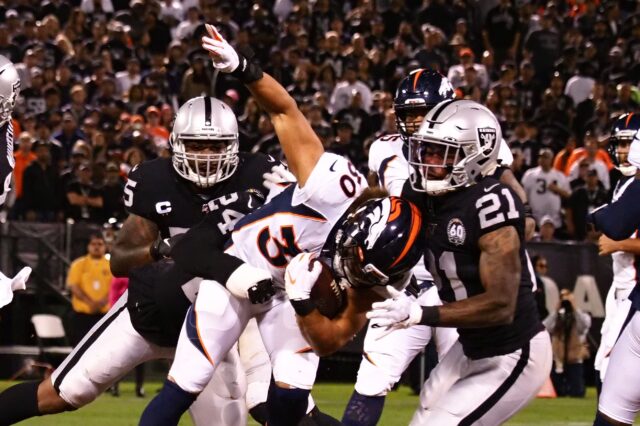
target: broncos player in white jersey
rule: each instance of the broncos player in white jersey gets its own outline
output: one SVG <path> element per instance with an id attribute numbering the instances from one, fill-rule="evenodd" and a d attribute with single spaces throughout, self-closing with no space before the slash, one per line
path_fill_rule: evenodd
<path id="1" fill-rule="evenodd" d="M 8 193 L 11 189 L 12 171 L 15 163 L 13 154 L 14 142 L 13 126 L 11 117 L 20 89 L 20 80 L 16 69 L 10 60 L 0 54 L 0 207 L 4 204 Z M 10 303 L 13 298 L 13 291 L 25 289 L 26 282 L 31 272 L 31 268 L 25 267 L 13 278 L 7 277 L 0 271 L 0 308 Z"/>
<path id="2" fill-rule="evenodd" d="M 124 191 L 124 202 L 130 214 L 118 236 L 111 258 L 111 267 L 114 274 L 129 277 L 129 289 L 103 318 L 85 337 L 49 378 L 39 382 L 27 382 L 16 385 L 0 394 L 0 424 L 10 424 L 33 416 L 51 414 L 80 408 L 88 404 L 135 366 L 147 360 L 172 358 L 185 313 L 198 290 L 199 279 L 182 272 L 169 263 L 161 262 L 164 239 L 190 228 L 205 217 L 215 222 L 223 237 L 221 245 L 227 240 L 234 222 L 263 203 L 269 191 L 264 175 L 271 172 L 278 162 L 264 155 L 238 152 L 238 134 L 236 117 L 229 107 L 215 98 L 197 97 L 188 101 L 178 110 L 172 131 L 173 158 L 160 158 L 143 163 L 130 172 Z M 244 399 L 244 373 L 236 351 L 232 351 L 207 390 L 193 407 L 192 416 L 197 425 L 219 424 L 229 426 L 245 422 L 247 409 Z M 262 396 L 265 401 L 270 377 L 270 367 L 267 359 Z"/>
<path id="3" fill-rule="evenodd" d="M 610 358 L 611 351 L 619 335 L 628 312 L 631 302 L 628 297 L 636 282 L 637 274 L 635 263 L 635 256 L 640 254 L 640 240 L 636 231 L 627 238 L 621 241 L 615 241 L 603 234 L 599 240 L 599 254 L 604 256 L 611 254 L 613 263 L 613 280 L 607 295 L 605 306 L 606 310 L 605 318 L 601 330 L 601 341 L 595 359 L 595 368 L 599 373 L 600 380 L 604 380 Z M 612 194 L 612 202 L 616 202 L 633 182 L 637 169 L 629 161 L 629 150 L 634 136 L 640 128 L 640 115 L 632 113 L 626 113 L 617 118 L 613 124 L 607 148 L 611 159 L 621 176 L 618 180 Z"/>
<path id="4" fill-rule="evenodd" d="M 427 114 L 419 130 L 409 140 L 409 163 L 412 167 L 411 186 L 416 193 L 426 193 L 428 197 L 413 197 L 423 210 L 427 224 L 427 248 L 425 255 L 444 306 L 423 306 L 390 289 L 395 298 L 374 305 L 374 310 L 367 315 L 378 325 L 403 328 L 417 325 L 456 327 L 460 337 L 431 374 L 421 394 L 421 403 L 411 424 L 499 424 L 507 420 L 533 398 L 549 374 L 551 363 L 551 347 L 548 334 L 540 322 L 532 292 L 533 281 L 524 247 L 525 222 L 523 205 L 513 190 L 493 177 L 497 167 L 501 132 L 497 119 L 487 108 L 468 100 L 449 100 L 439 104 Z"/>
<path id="5" fill-rule="evenodd" d="M 640 411 L 640 343 L 640 285 L 636 274 L 634 287 L 629 295 L 630 307 L 624 320 L 621 331 L 610 354 L 609 364 L 604 379 L 598 403 L 598 410 L 593 426 L 610 426 L 631 425 Z M 601 231 L 608 237 L 615 241 L 621 242 L 640 230 L 640 172 L 636 171 L 635 175 L 622 195 L 614 202 L 594 211 L 589 217 L 588 221 L 594 224 L 596 229 Z M 629 149 L 628 164 L 640 170 L 640 132 L 637 132 Z M 636 272 L 640 267 L 640 254 L 634 254 L 634 265 Z"/>
<path id="6" fill-rule="evenodd" d="M 369 289 L 347 290 L 347 307 L 334 321 L 345 329 L 345 333 L 332 333 L 332 340 L 321 346 L 315 344 L 313 333 L 303 326 L 304 336 L 296 322 L 296 314 L 301 323 L 325 324 L 332 321 L 320 315 L 309 297 L 309 282 L 314 283 L 320 268 L 314 265 L 315 278 L 307 280 L 309 274 L 297 274 L 291 267 L 295 264 L 309 269 L 309 259 L 336 240 L 344 250 L 335 260 L 334 271 L 343 273 L 348 282 L 372 278 L 403 286 L 420 252 L 420 244 L 412 244 L 419 238 L 421 219 L 414 206 L 400 198 L 364 199 L 377 193 L 365 193 L 366 180 L 345 157 L 325 153 L 321 143 L 291 97 L 282 86 L 233 49 L 212 26 L 208 26 L 210 37 L 203 37 L 203 47 L 210 51 L 216 68 L 231 73 L 245 83 L 260 105 L 269 113 L 289 166 L 298 181 L 255 212 L 239 221 L 232 235 L 233 245 L 227 249 L 225 257 L 234 256 L 245 262 L 230 274 L 214 277 L 219 271 L 205 267 L 200 273 L 216 279 L 202 282 L 196 302 L 187 315 L 174 361 L 162 391 L 150 404 L 143 414 L 141 425 L 174 425 L 213 373 L 217 361 L 233 344 L 249 318 L 256 317 L 259 329 L 272 361 L 274 381 L 268 398 L 269 425 L 295 425 L 305 413 L 309 392 L 315 379 L 318 357 L 313 350 L 321 354 L 342 347 L 365 323 L 364 313 L 374 301 L 384 298 Z M 352 228 L 368 223 L 358 220 L 370 213 L 377 216 L 376 229 L 387 232 L 384 239 L 379 234 L 375 246 L 390 237 L 403 242 L 397 255 L 385 258 L 379 268 L 369 262 L 367 271 L 354 268 L 352 237 L 357 233 Z M 254 283 L 270 277 L 280 290 L 271 301 L 253 305 L 248 298 L 248 288 Z M 195 228 L 173 246 L 171 254 L 177 263 L 190 269 L 189 246 L 197 237 Z M 395 227 L 398 218 L 403 221 L 403 227 Z M 365 258 L 375 251 L 359 254 Z M 282 290 L 285 285 L 290 303 Z M 300 285 L 292 289 L 297 277 Z"/>

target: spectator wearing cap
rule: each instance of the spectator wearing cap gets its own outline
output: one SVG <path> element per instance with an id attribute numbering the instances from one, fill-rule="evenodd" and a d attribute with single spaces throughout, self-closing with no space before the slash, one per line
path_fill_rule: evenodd
<path id="1" fill-rule="evenodd" d="M 513 5 L 511 0 L 500 0 L 498 4 L 489 11 L 485 19 L 484 29 L 482 33 L 484 48 L 493 52 L 495 56 L 496 65 L 501 65 L 505 59 L 515 60 L 521 37 L 520 29 L 520 25 L 518 13 Z"/>
<path id="2" fill-rule="evenodd" d="M 409 66 L 412 61 L 411 53 L 406 44 L 402 39 L 396 38 L 393 43 L 392 54 L 392 59 L 386 62 L 384 66 L 384 90 L 396 92 L 395 91 L 399 83 L 410 71 Z"/>
<path id="3" fill-rule="evenodd" d="M 23 186 L 22 207 L 24 210 L 24 218 L 29 221 L 51 222 L 59 219 L 61 210 L 61 203 L 60 180 L 57 171 L 51 164 L 50 145 L 44 142 L 37 141 L 33 146 L 33 151 L 36 156 L 36 160 L 32 162 L 25 170 L 23 176 Z"/>
<path id="4" fill-rule="evenodd" d="M 222 101 L 230 107 L 236 115 L 236 117 L 240 113 L 239 109 L 240 105 L 240 96 L 237 90 L 230 88 L 232 89 L 227 89 L 224 93 L 222 97 Z"/>
<path id="5" fill-rule="evenodd" d="M 84 140 L 85 136 L 79 128 L 75 117 L 69 112 L 63 112 L 62 124 L 60 130 L 54 133 L 52 137 L 60 142 L 63 148 L 65 155 L 69 154 L 74 143 L 78 140 Z"/>
<path id="6" fill-rule="evenodd" d="M 349 64 L 345 69 L 343 80 L 337 84 L 331 96 L 330 103 L 331 109 L 334 113 L 347 107 L 351 101 L 353 90 L 359 92 L 362 97 L 362 108 L 367 112 L 369 111 L 372 103 L 372 91 L 361 81 L 357 80 L 357 67 L 353 64 Z"/>
<path id="7" fill-rule="evenodd" d="M 558 109 L 569 113 L 569 117 L 571 120 L 573 116 L 573 112 L 574 104 L 572 98 L 565 94 L 564 90 L 565 88 L 565 83 L 561 73 L 555 72 L 552 77 L 550 83 L 549 87 L 554 98 Z"/>
<path id="8" fill-rule="evenodd" d="M 524 117 L 532 117 L 535 111 L 540 104 L 541 95 L 543 91 L 541 84 L 535 79 L 535 71 L 531 62 L 527 60 L 521 62 L 519 70 L 519 77 L 514 83 L 514 87 L 516 90 L 516 98 L 521 108 Z"/>
<path id="9" fill-rule="evenodd" d="M 213 95 L 211 83 L 211 77 L 207 66 L 208 56 L 203 52 L 197 51 L 190 55 L 191 60 L 191 64 L 185 73 L 182 82 L 180 93 L 181 102 L 183 102 L 194 97 L 201 96 L 211 96 Z"/>
<path id="10" fill-rule="evenodd" d="M 632 86 L 629 82 L 625 82 L 617 85 L 617 96 L 611 107 L 612 112 L 618 112 L 622 113 L 630 111 L 637 111 L 640 106 L 636 100 L 632 96 Z"/>
<path id="11" fill-rule="evenodd" d="M 43 92 L 44 79 L 42 69 L 38 67 L 31 68 L 30 86 L 21 91 L 21 96 L 24 98 L 25 112 L 36 115 L 46 112 L 46 105 Z"/>
<path id="12" fill-rule="evenodd" d="M 489 79 L 486 68 L 485 66 L 474 62 L 474 56 L 473 51 L 469 48 L 463 48 L 459 50 L 458 56 L 459 54 L 460 63 L 450 67 L 447 76 L 454 88 L 458 88 L 463 84 L 465 69 L 470 66 L 471 66 L 475 69 L 479 87 L 483 90 L 487 89 L 489 85 Z"/>
<path id="13" fill-rule="evenodd" d="M 534 218 L 539 224 L 543 216 L 548 215 L 552 218 L 554 226 L 559 229 L 562 225 L 562 217 L 561 212 L 562 200 L 570 198 L 570 186 L 567 177 L 562 173 L 556 170 L 552 169 L 553 153 L 549 148 L 540 149 L 538 160 L 538 166 L 527 171 L 522 178 L 522 184 L 530 204 Z"/>
<path id="14" fill-rule="evenodd" d="M 600 184 L 598 171 L 587 163 L 586 183 L 576 188 L 573 192 L 567 206 L 567 229 L 574 239 L 581 241 L 587 236 L 587 223 L 586 218 L 588 214 L 608 201 L 608 196 L 607 192 Z"/>
<path id="15" fill-rule="evenodd" d="M 119 166 L 114 162 L 110 162 L 106 164 L 106 174 L 104 184 L 101 190 L 104 202 L 103 207 L 103 214 L 105 218 L 114 218 L 121 220 L 125 218 L 126 214 L 123 202 L 123 195 L 124 181 L 121 175 Z"/>
<path id="16" fill-rule="evenodd" d="M 344 60 L 342 54 L 342 48 L 339 34 L 335 31 L 326 31 L 324 38 L 324 42 L 317 56 L 316 62 L 321 65 L 328 64 L 332 66 L 337 76 L 343 74 L 343 64 Z"/>
<path id="17" fill-rule="evenodd" d="M 353 90 L 351 100 L 347 107 L 337 112 L 334 116 L 334 121 L 339 122 L 348 122 L 351 126 L 353 132 L 352 136 L 353 142 L 361 144 L 373 131 L 371 118 L 368 113 L 364 110 L 362 103 L 362 95 L 357 90 Z"/>
<path id="18" fill-rule="evenodd" d="M 160 111 L 156 106 L 151 106 L 147 108 L 145 116 L 147 124 L 145 125 L 147 133 L 158 150 L 164 149 L 168 149 L 169 131 L 161 122 Z"/>
<path id="19" fill-rule="evenodd" d="M 544 215 L 537 223 L 539 230 L 536 240 L 540 242 L 555 242 L 556 226 L 554 221 L 550 215 Z"/>
<path id="20" fill-rule="evenodd" d="M 196 28 L 202 24 L 199 8 L 196 6 L 190 6 L 186 12 L 186 19 L 182 20 L 173 31 L 174 40 L 183 40 L 191 38 Z"/>
<path id="21" fill-rule="evenodd" d="M 546 84 L 553 69 L 553 67 L 561 52 L 561 38 L 557 31 L 553 28 L 554 22 L 553 18 L 549 11 L 545 11 L 541 19 L 541 28 L 530 33 L 525 42 L 524 46 L 526 50 L 531 56 L 531 61 L 534 67 L 536 75 L 544 84 Z"/>
<path id="22" fill-rule="evenodd" d="M 629 70 L 626 66 L 622 48 L 615 46 L 609 50 L 608 66 L 604 68 L 600 76 L 600 80 L 604 82 L 608 82 L 621 83 L 629 79 L 628 78 L 627 74 Z"/>
<path id="23" fill-rule="evenodd" d="M 425 68 L 430 68 L 443 73 L 448 61 L 446 55 L 440 48 L 439 45 L 440 38 L 437 32 L 428 28 L 423 31 L 423 47 L 415 54 L 415 58 L 418 62 L 420 67 Z"/>
<path id="24" fill-rule="evenodd" d="M 82 161 L 76 170 L 75 177 L 67 186 L 65 192 L 68 205 L 66 216 L 78 221 L 82 221 L 94 223 L 102 223 L 104 219 L 102 209 L 104 203 L 101 192 L 92 182 L 92 169 L 91 164 L 87 161 Z"/>
<path id="25" fill-rule="evenodd" d="M 579 171 L 579 165 L 582 160 L 586 160 L 589 164 L 591 169 L 596 170 L 600 181 L 604 187 L 605 191 L 610 189 L 610 182 L 609 171 L 614 167 L 608 154 L 605 150 L 598 148 L 598 141 L 593 133 L 587 132 L 584 139 L 584 147 L 578 148 L 574 150 L 568 160 L 565 172 L 570 179 L 574 179 L 578 177 Z"/>
<path id="26" fill-rule="evenodd" d="M 325 146 L 325 151 L 344 156 L 347 158 L 358 167 L 360 166 L 364 156 L 362 145 L 362 143 L 357 143 L 353 138 L 353 129 L 350 123 L 346 121 L 337 122 L 336 128 L 335 137 L 329 141 L 329 145 Z"/>
<path id="27" fill-rule="evenodd" d="M 19 62 L 21 52 L 16 45 L 11 42 L 9 27 L 4 23 L 0 25 L 0 54 L 5 56 L 11 60 L 11 62 L 15 63 Z"/>
<path id="28" fill-rule="evenodd" d="M 576 149 L 577 143 L 577 138 L 573 132 L 566 140 L 565 145 L 562 150 L 557 153 L 554 159 L 553 168 L 563 173 L 567 166 L 568 161 L 572 153 Z"/>
<path id="29" fill-rule="evenodd" d="M 77 84 L 71 87 L 71 100 L 69 104 L 63 106 L 63 111 L 70 114 L 77 122 L 81 122 L 87 114 L 87 93 L 83 85 Z"/>
<path id="30" fill-rule="evenodd" d="M 314 131 L 318 136 L 323 144 L 324 145 L 329 144 L 333 134 L 331 126 L 328 122 L 324 120 L 322 113 L 322 108 L 318 105 L 312 103 L 307 114 L 307 118 L 311 126 Z"/>
<path id="31" fill-rule="evenodd" d="M 140 63 L 137 58 L 129 58 L 126 65 L 126 70 L 122 71 L 116 72 L 115 76 L 117 83 L 118 89 L 118 93 L 122 94 L 129 91 L 132 85 L 139 84 L 141 80 L 141 76 Z"/>

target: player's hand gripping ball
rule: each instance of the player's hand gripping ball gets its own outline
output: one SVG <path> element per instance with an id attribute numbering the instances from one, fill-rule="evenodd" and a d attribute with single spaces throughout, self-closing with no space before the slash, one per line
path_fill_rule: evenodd
<path id="1" fill-rule="evenodd" d="M 326 264 L 316 258 L 311 266 L 319 264 L 321 271 L 310 293 L 311 299 L 315 304 L 319 312 L 324 316 L 329 318 L 333 318 L 339 314 L 344 308 L 346 304 L 346 291 L 338 284 L 334 278 L 332 271 Z"/>

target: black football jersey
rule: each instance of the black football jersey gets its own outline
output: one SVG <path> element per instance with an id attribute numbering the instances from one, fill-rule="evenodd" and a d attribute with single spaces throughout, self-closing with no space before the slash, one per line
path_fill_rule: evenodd
<path id="1" fill-rule="evenodd" d="M 12 124 L 10 121 L 0 128 L 0 205 L 4 204 L 7 195 L 10 190 L 11 180 L 11 176 L 14 165 L 13 146 L 14 148 L 13 129 Z"/>
<path id="2" fill-rule="evenodd" d="M 264 203 L 268 191 L 263 185 L 263 174 L 279 163 L 270 157 L 260 154 L 240 153 L 239 165 L 231 177 L 207 189 L 199 189 L 175 173 L 171 159 L 159 158 L 141 164 L 130 172 L 124 191 L 125 205 L 129 213 L 141 216 L 155 223 L 164 238 L 183 233 L 206 218 L 208 222 L 215 224 L 226 242 L 237 221 Z M 147 339 L 161 345 L 175 344 L 187 308 L 194 299 L 200 281 L 188 275 L 172 263 L 136 268 L 130 273 L 128 307 L 134 328 Z"/>
<path id="3" fill-rule="evenodd" d="M 480 251 L 478 241 L 484 235 L 505 226 L 513 226 L 517 231 L 521 241 L 520 256 L 522 269 L 514 321 L 508 325 L 478 328 L 457 328 L 465 354 L 471 358 L 480 358 L 510 353 L 520 348 L 538 332 L 542 330 L 533 293 L 533 282 L 529 270 L 524 245 L 524 207 L 517 195 L 508 187 L 488 176 L 475 185 L 441 196 L 428 198 L 423 204 L 423 215 L 427 223 L 427 245 L 425 259 L 437 285 L 442 302 L 452 302 L 481 294 L 485 291 L 481 281 L 479 267 Z"/>

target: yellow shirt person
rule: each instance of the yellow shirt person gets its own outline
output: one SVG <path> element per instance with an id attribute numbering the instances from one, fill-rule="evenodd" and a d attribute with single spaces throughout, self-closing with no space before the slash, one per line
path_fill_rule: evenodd
<path id="1" fill-rule="evenodd" d="M 109 261 L 105 256 L 105 242 L 101 237 L 95 236 L 91 238 L 88 247 L 88 254 L 77 259 L 72 263 L 68 273 L 67 284 L 72 293 L 72 305 L 73 309 L 76 313 L 87 314 L 105 314 L 108 310 L 108 295 L 112 276 L 110 269 Z"/>

